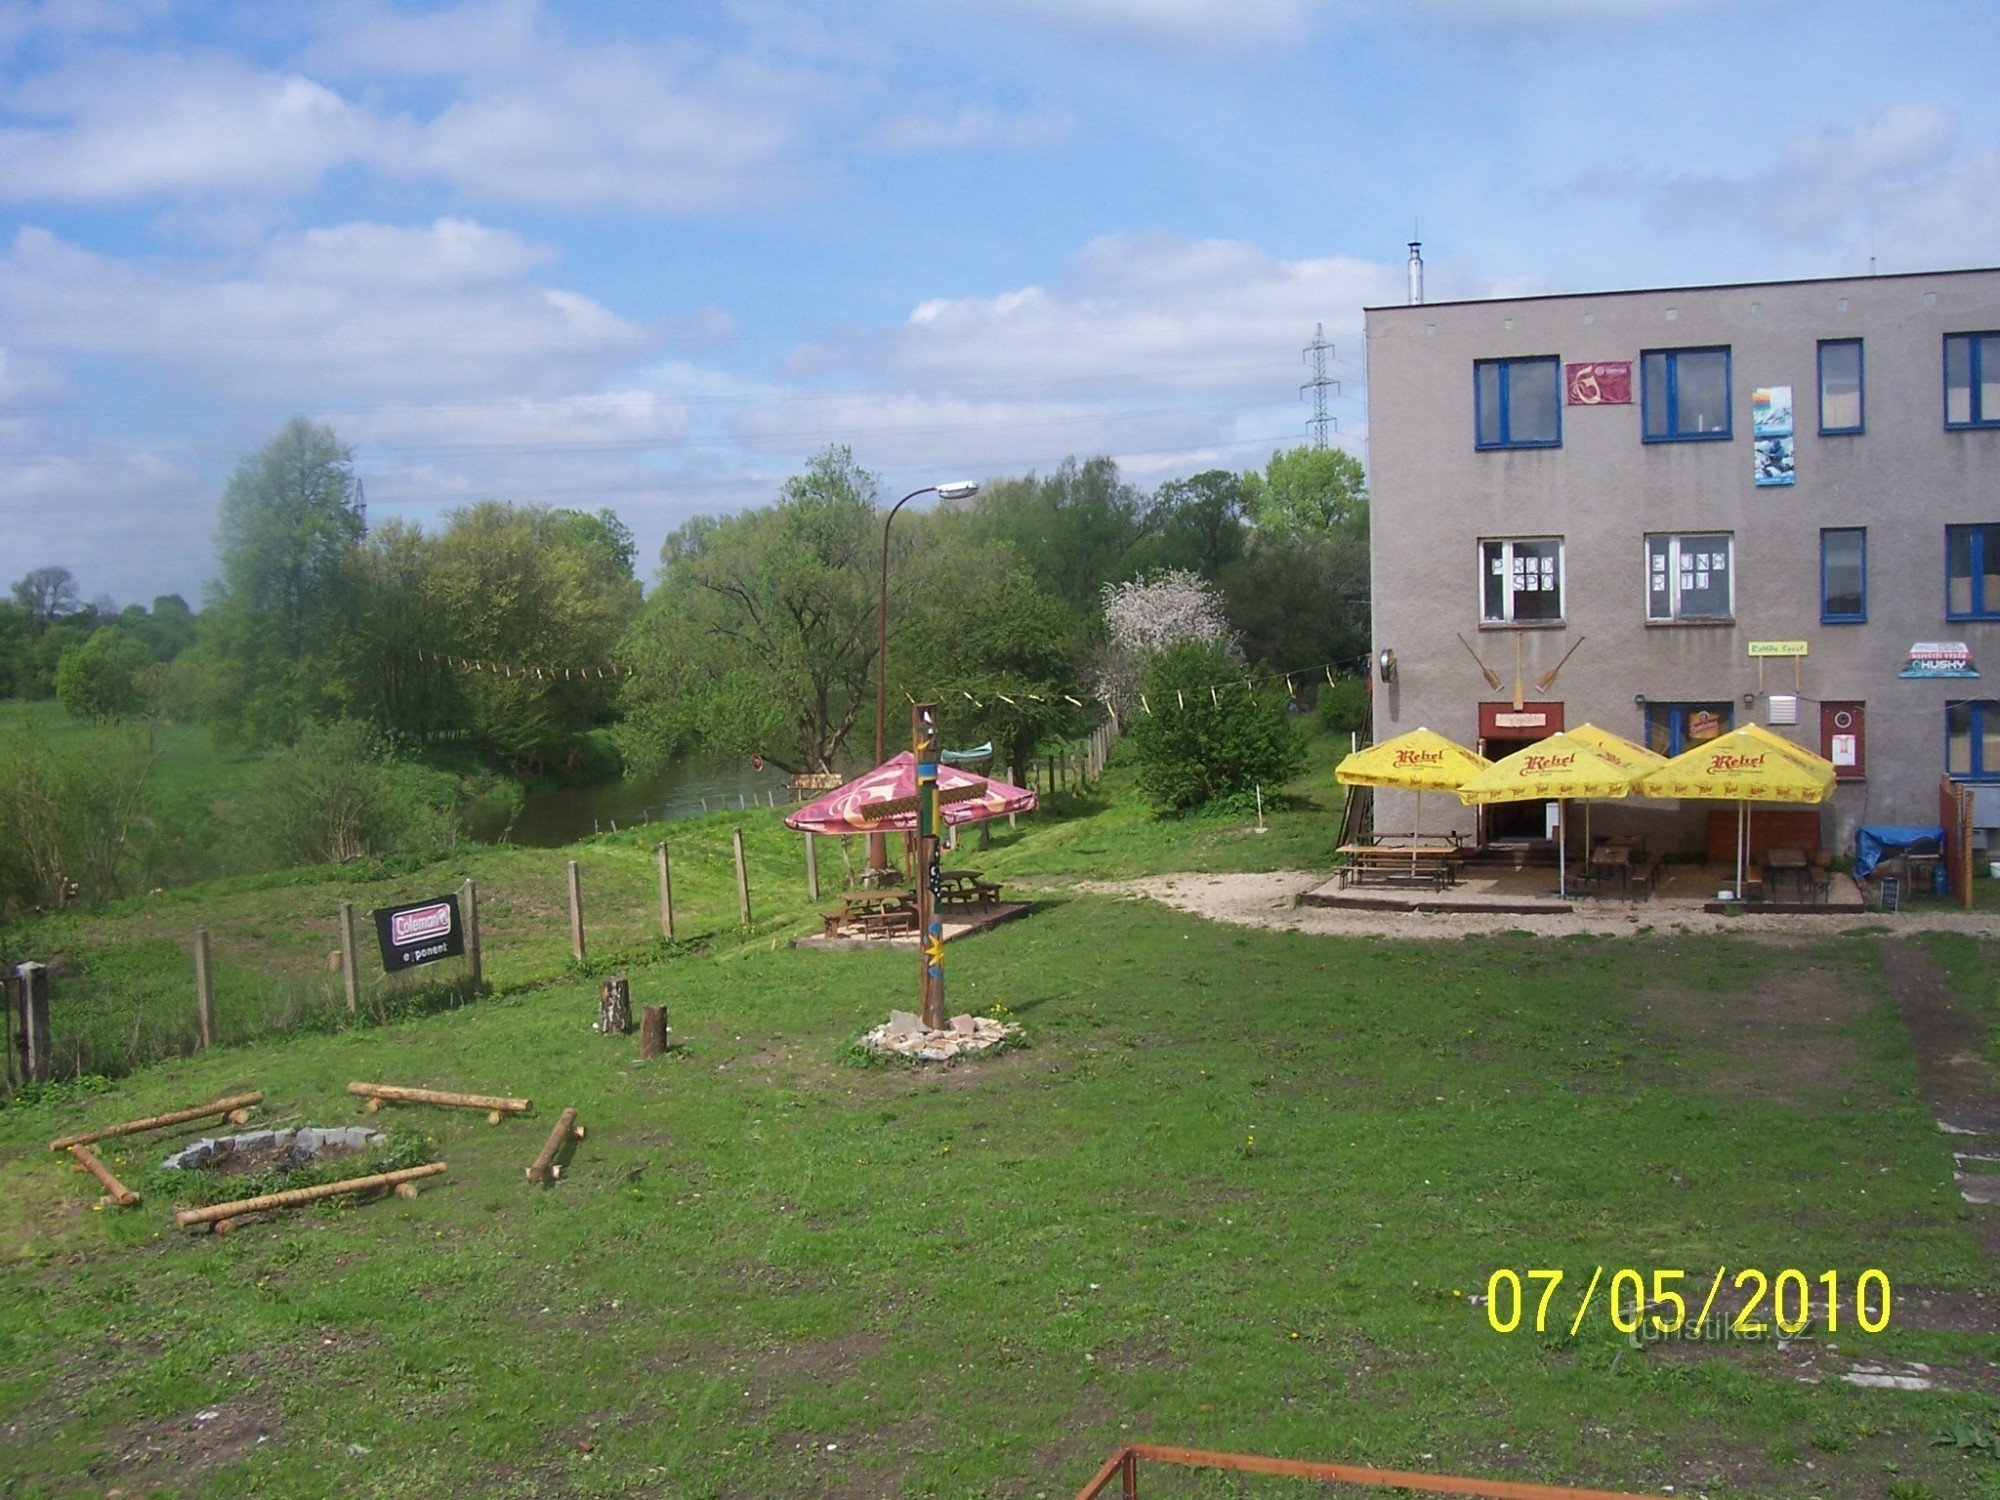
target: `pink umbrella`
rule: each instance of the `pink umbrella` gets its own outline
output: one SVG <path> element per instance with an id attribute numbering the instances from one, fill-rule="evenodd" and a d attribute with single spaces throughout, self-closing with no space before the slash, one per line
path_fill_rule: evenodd
<path id="1" fill-rule="evenodd" d="M 916 773 L 913 755 L 906 750 L 854 781 L 816 799 L 784 818 L 785 825 L 793 830 L 821 834 L 844 834 L 896 831 L 913 832 L 916 828 Z M 940 764 L 938 774 L 939 813 L 947 824 L 958 825 L 1033 810 L 1037 804 L 1037 793 L 946 764 Z"/>

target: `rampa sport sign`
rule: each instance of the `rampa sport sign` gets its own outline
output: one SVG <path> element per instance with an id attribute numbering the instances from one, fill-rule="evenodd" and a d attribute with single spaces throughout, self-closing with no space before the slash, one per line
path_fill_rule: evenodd
<path id="1" fill-rule="evenodd" d="M 464 936 L 456 895 L 401 906 L 379 909 L 373 912 L 385 971 L 394 972 L 464 954 Z"/>

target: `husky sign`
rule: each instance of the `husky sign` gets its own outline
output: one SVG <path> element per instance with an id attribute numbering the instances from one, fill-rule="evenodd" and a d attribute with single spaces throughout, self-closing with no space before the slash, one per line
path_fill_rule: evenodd
<path id="1" fill-rule="evenodd" d="M 464 954 L 464 939 L 457 897 L 453 895 L 408 905 L 378 909 L 374 913 L 384 968 L 388 973 Z"/>

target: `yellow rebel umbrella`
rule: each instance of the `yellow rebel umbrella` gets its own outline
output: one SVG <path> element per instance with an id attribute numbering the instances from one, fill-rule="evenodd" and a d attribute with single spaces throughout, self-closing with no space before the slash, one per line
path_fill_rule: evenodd
<path id="1" fill-rule="evenodd" d="M 1566 897 L 1566 809 L 1568 800 L 1626 797 L 1643 771 L 1634 763 L 1624 763 L 1572 733 L 1558 733 L 1498 760 L 1457 789 L 1461 800 L 1468 804 L 1533 800 L 1556 800 L 1561 808 L 1558 835 L 1559 861 L 1559 895 Z"/>
<path id="2" fill-rule="evenodd" d="M 1756 725 L 1748 725 L 1693 747 L 1642 778 L 1638 787 L 1644 796 L 1737 801 L 1739 810 L 1736 893 L 1742 895 L 1747 865 L 1748 804 L 1753 801 L 1808 805 L 1822 803 L 1834 793 L 1835 767 L 1828 761 Z"/>
<path id="3" fill-rule="evenodd" d="M 1566 731 L 1572 737 L 1583 741 L 1612 759 L 1632 767 L 1636 777 L 1665 765 L 1668 758 L 1611 730 L 1586 722 Z M 1585 850 L 1592 848 L 1590 802 L 1586 801 Z"/>
<path id="4" fill-rule="evenodd" d="M 1423 791 L 1454 791 L 1490 764 L 1485 758 L 1442 735 L 1421 727 L 1349 754 L 1335 769 L 1336 780 L 1341 784 L 1413 790 L 1417 795 L 1413 840 L 1420 825 Z"/>

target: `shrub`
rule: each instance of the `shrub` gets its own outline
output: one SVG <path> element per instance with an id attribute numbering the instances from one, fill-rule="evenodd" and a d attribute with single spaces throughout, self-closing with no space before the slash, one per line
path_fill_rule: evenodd
<path id="1" fill-rule="evenodd" d="M 1160 812 L 1179 813 L 1252 788 L 1255 783 L 1275 787 L 1302 769 L 1305 757 L 1287 716 L 1288 697 L 1281 684 L 1238 666 L 1221 643 L 1189 641 L 1162 650 L 1149 664 L 1141 690 L 1152 712 L 1141 711 L 1133 722 L 1130 739 L 1140 791 Z"/>
<path id="2" fill-rule="evenodd" d="M 1312 716 L 1313 729 L 1318 733 L 1344 735 L 1361 729 L 1366 719 L 1369 701 L 1369 683 L 1363 678 L 1339 678 L 1330 683 L 1319 692 Z"/>
<path id="3" fill-rule="evenodd" d="M 72 717 L 89 722 L 105 722 L 136 713 L 144 705 L 144 677 L 151 665 L 150 655 L 139 641 L 120 629 L 103 629 L 62 653 L 56 668 L 54 681 L 57 700 Z"/>
<path id="4" fill-rule="evenodd" d="M 261 786 L 248 811 L 255 827 L 287 859 L 304 863 L 340 863 L 389 854 L 440 851 L 451 848 L 458 839 L 458 779 L 452 773 L 427 769 L 392 756 L 375 730 L 356 720 L 309 726 L 290 747 L 272 754 L 264 767 Z"/>

